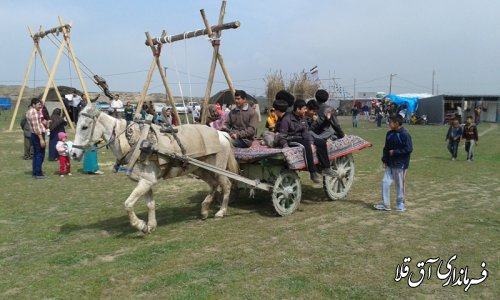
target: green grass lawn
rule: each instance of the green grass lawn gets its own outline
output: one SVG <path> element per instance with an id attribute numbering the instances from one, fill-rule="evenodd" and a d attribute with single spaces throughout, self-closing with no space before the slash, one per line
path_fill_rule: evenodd
<path id="1" fill-rule="evenodd" d="M 361 120 L 358 128 L 351 128 L 349 118 L 340 119 L 345 131 L 373 142 L 373 147 L 355 153 L 356 175 L 353 187 L 345 200 L 329 202 L 320 187 L 311 184 L 307 173 L 302 173 L 303 201 L 295 214 L 284 218 L 275 216 L 269 194 L 258 191 L 253 199 L 245 194 L 230 205 L 228 215 L 222 220 L 214 220 L 215 204 L 207 221 L 199 221 L 200 203 L 208 190 L 205 183 L 189 177 L 173 179 L 156 186 L 154 192 L 157 208 L 158 229 L 151 235 L 145 236 L 135 231 L 129 224 L 123 203 L 135 185 L 121 172 L 113 175 L 110 170 L 115 158 L 103 148 L 98 155 L 105 176 L 95 176 L 80 174 L 81 163 L 73 162 L 74 176 L 61 178 L 56 175 L 59 163 L 46 161 L 43 170 L 52 178 L 38 181 L 31 179 L 31 161 L 22 161 L 22 131 L 6 132 L 10 119 L 9 111 L 0 114 L 0 271 L 0 299 L 119 299 L 142 298 L 169 299 L 345 299 L 423 298 L 442 299 L 469 298 L 497 299 L 500 294 L 500 195 L 500 128 L 494 123 L 479 125 L 480 139 L 475 162 L 467 163 L 462 143 L 458 161 L 451 161 L 444 139 L 447 128 L 443 126 L 406 126 L 413 138 L 414 150 L 407 179 L 408 212 L 403 213 L 374 211 L 371 206 L 380 201 L 382 170 L 380 159 L 386 128 L 376 128 L 370 123 Z M 438 257 L 446 262 L 454 255 L 458 256 L 453 265 L 458 270 L 467 266 L 469 277 L 480 278 L 483 260 L 489 274 L 486 280 L 464 292 L 464 286 L 441 286 L 446 282 L 437 278 L 434 264 L 432 275 L 415 288 L 408 287 L 408 278 L 395 282 L 396 267 L 408 256 L 413 281 L 419 278 L 417 262 Z M 144 202 L 137 202 L 136 210 L 141 218 L 147 217 Z"/>

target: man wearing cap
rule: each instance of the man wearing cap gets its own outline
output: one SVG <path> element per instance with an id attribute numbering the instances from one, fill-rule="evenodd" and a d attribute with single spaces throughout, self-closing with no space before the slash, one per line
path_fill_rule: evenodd
<path id="1" fill-rule="evenodd" d="M 45 142 L 45 136 L 46 128 L 42 121 L 42 102 L 38 98 L 34 98 L 31 100 L 30 109 L 26 113 L 26 118 L 30 126 L 31 130 L 31 139 L 34 151 L 32 162 L 32 174 L 33 178 L 38 179 L 47 179 L 48 177 L 43 174 L 42 170 L 42 166 L 44 159 L 46 143 Z"/>
<path id="2" fill-rule="evenodd" d="M 275 113 L 278 117 L 277 122 L 276 120 L 273 132 L 278 133 L 279 131 L 281 126 L 281 122 L 283 118 L 287 113 L 288 107 L 288 103 L 284 100 L 282 100 L 278 99 L 273 102 L 273 108 L 275 109 Z"/>
<path id="3" fill-rule="evenodd" d="M 229 132 L 234 146 L 240 148 L 246 148 L 250 147 L 257 133 L 258 121 L 258 116 L 254 109 L 247 102 L 247 95 L 245 91 L 241 90 L 235 90 L 235 101 L 236 107 L 230 111 L 228 116 L 221 129 L 221 130 Z"/>
<path id="4" fill-rule="evenodd" d="M 327 91 L 323 89 L 319 89 L 315 94 L 315 98 L 318 102 L 319 106 L 316 112 L 317 118 L 311 122 L 310 127 L 314 137 L 322 139 L 326 139 L 331 137 L 338 138 L 343 138 L 345 135 L 335 118 L 332 107 L 327 104 L 326 103 L 329 98 L 329 95 Z"/>
<path id="5" fill-rule="evenodd" d="M 279 90 L 275 96 L 275 100 L 281 100 L 286 102 L 287 104 L 287 112 L 292 112 L 292 108 L 295 100 L 295 97 L 289 92 L 285 90 Z"/>

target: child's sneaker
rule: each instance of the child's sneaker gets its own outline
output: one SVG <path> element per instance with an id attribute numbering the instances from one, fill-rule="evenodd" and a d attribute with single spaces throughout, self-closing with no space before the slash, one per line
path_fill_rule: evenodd
<path id="1" fill-rule="evenodd" d="M 72 173 L 69 173 L 66 175 L 71 176 L 72 176 Z"/>
<path id="2" fill-rule="evenodd" d="M 63 173 L 62 175 L 61 173 L 60 177 L 64 177 Z"/>
<path id="3" fill-rule="evenodd" d="M 380 204 L 373 205 L 375 206 L 373 207 L 377 210 L 390 211 L 392 210 L 388 207 L 387 207 L 382 203 Z"/>
<path id="4" fill-rule="evenodd" d="M 406 211 L 406 208 L 404 204 L 399 204 L 397 205 L 395 210 L 398 212 L 402 212 Z"/>

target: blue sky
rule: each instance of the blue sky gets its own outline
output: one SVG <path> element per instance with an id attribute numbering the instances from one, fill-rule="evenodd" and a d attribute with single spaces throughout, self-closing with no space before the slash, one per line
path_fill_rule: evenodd
<path id="1" fill-rule="evenodd" d="M 280 70 L 287 75 L 309 69 L 317 65 L 324 86 L 328 87 L 328 78 L 335 76 L 338 83 L 352 93 L 356 79 L 356 91 L 388 91 L 390 74 L 398 74 L 393 77 L 392 90 L 397 93 L 429 93 L 432 89 L 432 73 L 434 69 L 436 88 L 440 93 L 459 94 L 500 94 L 500 20 L 498 16 L 500 1 L 494 0 L 376 0 L 283 0 L 263 1 L 227 0 L 225 22 L 240 20 L 240 29 L 224 31 L 220 49 L 236 87 L 257 95 L 264 95 L 264 76 L 271 71 Z M 105 77 L 112 91 L 141 92 L 152 59 L 151 52 L 144 44 L 146 30 L 156 37 L 164 30 L 169 34 L 176 34 L 204 27 L 199 10 L 204 8 L 212 25 L 217 22 L 221 0 L 193 1 L 133 1 L 129 0 L 113 1 L 38 1 L 30 0 L 16 1 L 2 0 L 0 14 L 0 84 L 21 84 L 33 45 L 27 30 L 27 25 L 36 31 L 41 24 L 46 29 L 58 26 L 57 16 L 61 16 L 66 23 L 73 22 L 71 37 L 76 56 L 93 72 Z M 163 47 L 162 64 L 168 67 L 168 81 L 175 95 L 180 95 L 179 83 L 184 95 L 204 96 L 213 48 L 203 36 Z M 56 77 L 59 84 L 79 86 L 74 70 L 70 70 L 67 58 L 62 57 Z M 51 65 L 57 50 L 50 40 L 44 39 L 40 45 Z M 47 76 L 38 59 L 35 77 L 37 86 L 45 86 Z M 165 92 L 159 76 L 156 72 L 148 92 Z M 213 92 L 227 87 L 222 73 L 218 67 Z M 98 91 L 97 87 L 87 80 L 89 91 Z M 33 88 L 34 67 L 28 85 Z"/>

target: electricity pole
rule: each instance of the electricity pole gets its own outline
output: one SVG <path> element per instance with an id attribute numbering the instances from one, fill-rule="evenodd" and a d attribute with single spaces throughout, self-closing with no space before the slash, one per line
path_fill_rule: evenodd
<path id="1" fill-rule="evenodd" d="M 354 85 L 353 96 L 353 100 L 356 100 L 356 79 L 354 79 Z"/>
<path id="2" fill-rule="evenodd" d="M 435 70 L 433 70 L 432 75 L 432 95 L 434 95 L 435 78 Z"/>
<path id="3" fill-rule="evenodd" d="M 398 74 L 392 74 L 391 72 L 390 76 L 390 80 L 389 93 L 390 95 L 392 92 L 392 78 Z"/>

